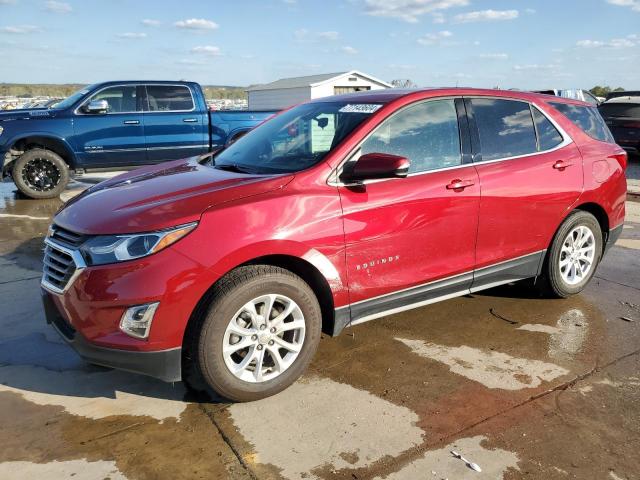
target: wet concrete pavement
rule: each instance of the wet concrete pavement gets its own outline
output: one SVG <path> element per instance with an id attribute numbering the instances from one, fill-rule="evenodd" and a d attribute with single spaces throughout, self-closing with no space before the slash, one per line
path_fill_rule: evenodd
<path id="1" fill-rule="evenodd" d="M 248 404 L 228 404 L 194 396 L 182 386 L 84 364 L 45 323 L 39 298 L 42 240 L 60 202 L 19 199 L 12 184 L 0 184 L 0 446 L 0 479 L 46 478 L 109 479 L 201 478 L 494 479 L 640 479 L 637 454 L 640 449 L 640 203 L 628 203 L 628 221 L 621 238 L 602 263 L 594 280 L 584 293 L 566 300 L 539 299 L 522 284 L 507 286 L 410 311 L 351 328 L 338 338 L 324 338 L 311 368 L 298 383 L 275 397 Z M 449 452 L 454 450 L 482 468 L 479 474 Z"/>

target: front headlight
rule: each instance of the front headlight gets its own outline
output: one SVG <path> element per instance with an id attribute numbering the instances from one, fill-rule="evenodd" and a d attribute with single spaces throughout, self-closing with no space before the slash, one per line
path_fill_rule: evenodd
<path id="1" fill-rule="evenodd" d="M 95 236 L 83 244 L 80 250 L 88 266 L 115 263 L 144 257 L 158 252 L 181 239 L 198 226 L 196 222 L 164 230 L 139 234 L 107 235 Z"/>

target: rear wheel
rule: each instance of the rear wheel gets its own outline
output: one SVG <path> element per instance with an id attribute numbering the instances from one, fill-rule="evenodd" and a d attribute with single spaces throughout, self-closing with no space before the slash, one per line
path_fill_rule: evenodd
<path id="1" fill-rule="evenodd" d="M 321 327 L 321 314 L 318 302 L 310 287 L 301 278 L 289 271 L 276 267 L 264 265 L 243 266 L 232 272 L 217 285 L 207 311 L 199 320 L 200 325 L 192 330 L 189 350 L 192 364 L 186 367 L 190 371 L 187 379 L 190 383 L 203 385 L 201 381 L 193 382 L 195 373 L 209 387 L 222 396 L 234 401 L 252 401 L 272 395 L 286 388 L 302 374 L 310 362 L 317 348 Z"/>
<path id="2" fill-rule="evenodd" d="M 26 152 L 17 159 L 13 166 L 12 173 L 14 182 L 21 193 L 31 198 L 40 199 L 53 198 L 59 196 L 65 188 L 69 180 L 69 170 L 67 165 L 61 157 L 52 151 L 38 148 Z"/>
<path id="3" fill-rule="evenodd" d="M 547 290 L 554 296 L 564 298 L 582 291 L 594 275 L 603 251 L 603 235 L 600 225 L 594 216 L 584 211 L 575 211 L 564 221 L 555 236 L 547 256 L 543 270 L 543 274 Z"/>

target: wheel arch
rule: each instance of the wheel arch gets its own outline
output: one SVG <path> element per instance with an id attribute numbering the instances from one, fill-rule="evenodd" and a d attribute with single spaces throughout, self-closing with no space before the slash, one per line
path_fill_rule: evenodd
<path id="1" fill-rule="evenodd" d="M 22 152 L 36 148 L 43 148 L 52 151 L 61 157 L 70 168 L 75 168 L 76 162 L 75 156 L 71 147 L 64 139 L 44 134 L 30 134 L 10 141 L 10 151 L 15 151 Z M 13 160 L 4 166 L 5 170 L 13 164 L 18 157 L 16 156 Z"/>
<path id="2" fill-rule="evenodd" d="M 205 312 L 209 303 L 212 299 L 215 286 L 230 273 L 240 267 L 250 265 L 265 265 L 276 266 L 288 270 L 302 278 L 311 288 L 316 295 L 321 308 L 322 322 L 322 331 L 332 336 L 335 322 L 335 305 L 330 282 L 321 271 L 319 267 L 307 259 L 289 254 L 266 254 L 249 259 L 228 269 L 214 281 L 201 297 L 189 318 L 183 334 L 183 349 L 188 350 L 188 342 L 195 332 L 191 330 L 198 325 L 198 320 Z M 326 257 L 322 257 L 327 261 Z"/>
<path id="3" fill-rule="evenodd" d="M 610 226 L 609 217 L 605 209 L 600 205 L 594 202 L 586 202 L 577 206 L 572 210 L 574 211 L 578 210 L 587 212 L 593 215 L 596 219 L 600 225 L 603 237 L 603 249 L 607 242 L 608 237 L 610 232 Z"/>

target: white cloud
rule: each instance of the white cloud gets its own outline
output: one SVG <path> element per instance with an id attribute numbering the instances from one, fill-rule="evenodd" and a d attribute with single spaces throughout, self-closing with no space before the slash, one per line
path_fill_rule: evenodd
<path id="1" fill-rule="evenodd" d="M 306 29 L 302 28 L 294 31 L 294 36 L 296 39 L 297 40 L 303 40 L 308 36 L 310 32 Z"/>
<path id="2" fill-rule="evenodd" d="M 182 20 L 174 23 L 174 25 L 179 28 L 194 30 L 199 30 L 201 31 L 206 30 L 214 30 L 220 27 L 218 24 L 212 21 L 204 19 L 191 18 L 191 19 Z"/>
<path id="3" fill-rule="evenodd" d="M 394 18 L 411 23 L 417 23 L 419 17 L 426 14 L 455 7 L 467 6 L 470 0 L 364 0 L 364 9 L 366 14 L 373 16 Z"/>
<path id="4" fill-rule="evenodd" d="M 531 15 L 536 13 L 536 10 L 532 8 L 527 8 L 523 11 L 527 14 Z"/>
<path id="5" fill-rule="evenodd" d="M 7 5 L 14 4 L 17 2 L 14 0 L 0 0 L 0 5 Z"/>
<path id="6" fill-rule="evenodd" d="M 443 13 L 439 12 L 434 12 L 432 15 L 432 23 L 437 24 L 444 24 L 445 22 L 445 17 Z"/>
<path id="7" fill-rule="evenodd" d="M 594 40 L 581 40 L 576 43 L 576 46 L 582 48 L 599 48 L 603 47 L 614 48 L 630 48 L 640 44 L 637 40 L 637 35 L 633 34 L 634 35 L 629 35 L 625 38 L 617 38 L 606 41 Z"/>
<path id="8" fill-rule="evenodd" d="M 142 39 L 147 37 L 147 33 L 127 32 L 123 33 L 117 34 L 117 37 L 123 39 Z"/>
<path id="9" fill-rule="evenodd" d="M 505 60 L 509 58 L 508 54 L 504 53 L 484 53 L 479 55 L 480 58 L 487 59 L 496 59 Z"/>
<path id="10" fill-rule="evenodd" d="M 199 54 L 213 57 L 214 56 L 220 56 L 221 52 L 220 47 L 207 45 L 208 46 L 197 46 L 191 49 L 191 53 L 195 54 Z"/>
<path id="11" fill-rule="evenodd" d="M 444 40 L 453 36 L 452 32 L 445 30 L 440 32 L 432 33 L 428 33 L 419 38 L 417 42 L 422 45 L 433 45 L 441 43 Z"/>
<path id="12" fill-rule="evenodd" d="M 345 53 L 351 55 L 353 55 L 358 54 L 358 50 L 355 48 L 351 46 L 343 46 L 341 50 Z"/>
<path id="13" fill-rule="evenodd" d="M 73 11 L 73 9 L 70 4 L 53 0 L 49 0 L 45 2 L 45 9 L 50 12 L 64 14 L 69 13 Z"/>
<path id="14" fill-rule="evenodd" d="M 34 33 L 40 31 L 39 27 L 32 25 L 18 25 L 14 26 L 10 26 L 0 27 L 0 32 L 14 34 L 25 34 Z"/>
<path id="15" fill-rule="evenodd" d="M 626 7 L 630 7 L 633 11 L 640 12 L 640 0 L 605 0 L 608 2 L 607 3 L 618 6 Z"/>
<path id="16" fill-rule="evenodd" d="M 140 22 L 145 26 L 152 27 L 157 27 L 163 24 L 162 23 L 162 22 L 158 20 L 152 19 L 144 19 Z"/>
<path id="17" fill-rule="evenodd" d="M 336 31 L 324 31 L 326 32 L 322 32 L 318 33 L 318 36 L 323 39 L 328 40 L 334 41 L 338 39 L 340 34 Z"/>
<path id="18" fill-rule="evenodd" d="M 527 64 L 523 65 L 516 65 L 512 68 L 517 71 L 530 71 L 543 70 L 545 71 L 554 69 L 557 65 L 547 64 Z"/>
<path id="19" fill-rule="evenodd" d="M 485 21 L 497 21 L 512 20 L 518 18 L 519 14 L 518 10 L 507 10 L 499 11 L 488 9 L 490 10 L 474 11 L 456 15 L 454 18 L 454 23 L 467 23 Z"/>

